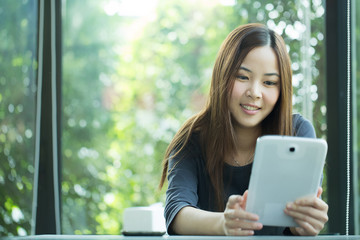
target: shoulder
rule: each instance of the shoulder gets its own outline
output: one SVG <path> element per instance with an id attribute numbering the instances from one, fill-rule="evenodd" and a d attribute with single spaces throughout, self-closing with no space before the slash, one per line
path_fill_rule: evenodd
<path id="1" fill-rule="evenodd" d="M 202 154 L 200 144 L 199 138 L 199 134 L 195 133 L 192 133 L 192 134 L 187 142 L 183 146 L 179 146 L 173 150 L 170 156 L 170 162 L 169 160 L 170 168 L 175 165 L 178 165 L 181 161 L 181 164 L 185 164 L 185 165 L 189 164 L 193 165 L 194 164 L 202 158 Z"/>
<path id="2" fill-rule="evenodd" d="M 200 139 L 199 133 L 195 133 L 197 132 L 193 133 L 192 133 L 188 141 L 185 145 L 183 149 L 186 152 L 191 154 L 192 155 L 197 155 L 201 152 Z"/>
<path id="3" fill-rule="evenodd" d="M 316 135 L 315 130 L 311 122 L 303 117 L 302 115 L 298 114 L 293 114 L 293 135 L 296 136 L 303 137 L 316 138 Z"/>

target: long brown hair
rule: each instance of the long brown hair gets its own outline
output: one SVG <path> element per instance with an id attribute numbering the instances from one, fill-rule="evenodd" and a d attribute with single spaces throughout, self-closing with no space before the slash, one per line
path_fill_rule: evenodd
<path id="1" fill-rule="evenodd" d="M 223 192 L 223 171 L 224 161 L 226 153 L 234 152 L 236 139 L 229 107 L 229 101 L 235 80 L 235 75 L 244 59 L 249 52 L 256 47 L 267 46 L 271 46 L 277 55 L 280 77 L 280 93 L 279 98 L 273 110 L 262 122 L 262 135 L 269 134 L 288 135 L 292 135 L 292 77 L 291 64 L 283 38 L 262 24 L 246 24 L 238 27 L 231 32 L 224 41 L 218 53 L 213 70 L 210 92 L 207 104 L 202 111 L 187 120 L 174 137 L 167 149 L 163 161 L 163 167 L 161 180 L 159 186 L 160 190 L 163 187 L 168 171 L 169 158 L 174 156 L 180 152 L 187 143 L 193 132 L 198 132 L 200 136 L 200 145 L 206 161 L 207 170 L 216 196 L 217 207 L 219 211 L 224 211 Z"/>

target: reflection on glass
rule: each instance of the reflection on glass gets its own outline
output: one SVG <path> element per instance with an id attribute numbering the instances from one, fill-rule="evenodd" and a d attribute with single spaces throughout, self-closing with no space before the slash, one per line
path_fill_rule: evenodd
<path id="1" fill-rule="evenodd" d="M 289 48 L 294 74 L 294 110 L 302 112 L 305 99 L 310 99 L 314 122 L 318 137 L 325 137 L 326 123 L 324 53 L 324 10 L 322 1 L 238 1 L 220 0 L 216 1 L 172 0 L 125 0 L 121 1 L 105 0 L 97 1 L 63 0 L 63 136 L 62 226 L 64 234 L 120 234 L 122 227 L 122 213 L 126 207 L 152 204 L 164 200 L 164 193 L 157 191 L 163 154 L 166 147 L 184 120 L 203 107 L 209 86 L 214 60 L 221 43 L 232 29 L 241 24 L 249 22 L 263 22 L 283 36 Z M 308 63 L 312 70 L 304 75 L 303 60 Z M 306 33 L 306 45 L 301 37 Z"/>
<path id="2" fill-rule="evenodd" d="M 35 119 L 36 61 L 37 52 L 36 47 L 37 21 L 37 14 L 36 9 L 37 1 L 33 0 L 23 1 L 15 1 L 7 0 L 0 2 L 0 111 L 0 218 L 0 236 L 23 235 L 27 235 L 31 234 L 32 195 L 34 167 L 33 169 L 35 139 L 34 126 Z"/>

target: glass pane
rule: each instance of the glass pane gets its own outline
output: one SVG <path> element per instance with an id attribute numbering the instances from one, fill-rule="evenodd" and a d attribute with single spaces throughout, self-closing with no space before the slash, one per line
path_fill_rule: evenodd
<path id="1" fill-rule="evenodd" d="M 63 180 L 62 184 L 63 210 L 63 233 L 68 234 L 76 233 L 119 234 L 122 228 L 122 212 L 126 207 L 152 204 L 164 200 L 164 191 L 158 192 L 157 187 L 160 178 L 161 162 L 165 149 L 177 130 L 186 119 L 201 109 L 205 102 L 209 87 L 213 64 L 219 47 L 229 32 L 239 25 L 250 22 L 263 22 L 283 35 L 289 47 L 294 73 L 294 109 L 301 113 L 308 107 L 306 117 L 312 119 L 319 137 L 325 137 L 326 124 L 324 54 L 324 9 L 322 1 L 245 1 L 223 0 L 214 1 L 188 0 L 112 0 L 88 1 L 84 5 L 82 0 L 63 1 L 63 150 Z"/>
<path id="2" fill-rule="evenodd" d="M 352 26 L 352 63 L 353 61 L 352 70 L 352 79 L 353 88 L 352 86 L 353 102 L 354 102 L 352 110 L 353 112 L 353 130 L 354 136 L 352 136 L 353 144 L 353 169 L 354 175 L 356 179 L 353 183 L 354 203 L 354 218 L 355 234 L 360 234 L 360 183 L 359 185 L 360 179 L 360 161 L 359 163 L 360 155 L 360 140 L 359 142 L 360 134 L 360 94 L 360 48 L 358 47 L 360 43 L 360 4 L 356 1 L 352 1 L 353 6 L 355 10 L 351 13 L 355 13 L 352 19 L 354 22 Z"/>
<path id="3" fill-rule="evenodd" d="M 34 129 L 35 123 L 36 68 L 37 44 L 36 45 L 37 27 L 37 1 L 34 0 L 22 1 L 5 0 L 0 2 L 0 90 L 0 204 L 0 236 L 23 235 L 29 235 L 31 231 L 32 203 L 33 178 L 34 170 L 33 165 L 34 157 L 35 135 Z"/>

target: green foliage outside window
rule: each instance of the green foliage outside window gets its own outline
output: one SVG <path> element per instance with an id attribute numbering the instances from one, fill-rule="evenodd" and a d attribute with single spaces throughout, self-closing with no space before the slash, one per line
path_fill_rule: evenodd
<path id="1" fill-rule="evenodd" d="M 37 23 L 36 16 L 36 1 L 17 1 L 5 0 L 0 2 L 0 107 L 0 236 L 9 235 L 23 235 L 30 234 L 31 224 L 30 226 L 32 203 L 33 178 L 34 170 L 33 166 L 35 143 L 34 139 L 35 133 L 35 118 L 36 68 L 37 64 L 36 59 L 37 54 L 36 45 L 36 27 Z"/>
<path id="2" fill-rule="evenodd" d="M 301 112 L 304 90 L 302 85 L 301 48 L 300 35 L 296 35 L 297 28 L 302 27 L 304 20 L 299 11 L 300 1 L 227 1 L 159 0 L 154 8 L 149 7 L 146 15 L 124 15 L 117 12 L 128 1 L 104 1 L 62 0 L 63 22 L 63 63 L 62 156 L 62 233 L 67 234 L 120 234 L 122 227 L 122 215 L 124 208 L 132 206 L 142 206 L 164 201 L 164 190 L 158 192 L 162 158 L 167 145 L 183 122 L 205 104 L 215 57 L 222 42 L 229 32 L 239 25 L 249 22 L 261 22 L 279 31 L 288 45 L 296 80 L 294 103 L 295 111 Z M 311 58 L 313 86 L 314 124 L 319 137 L 325 137 L 326 124 L 324 53 L 324 15 L 321 1 L 313 1 L 310 6 L 311 34 L 313 53 Z M 12 87 L 13 81 L 4 81 L 0 74 L 0 141 L 7 142 L 10 149 L 16 149 L 17 143 L 2 140 L 8 135 L 3 130 L 10 127 L 17 131 L 21 128 L 13 122 L 8 109 L 10 104 L 27 95 L 22 91 L 16 91 L 23 82 L 19 71 L 14 71 L 2 61 L 1 69 L 7 79 L 16 79 L 17 85 Z M 11 171 L 10 161 L 0 167 L 0 192 L 0 196 L 11 203 L 4 204 L 1 200 L 1 209 L 14 205 L 24 213 L 23 229 L 30 235 L 31 201 L 23 202 L 19 199 L 23 193 L 18 189 L 12 190 L 7 186 L 16 185 L 16 181 L 7 177 Z M 15 158 L 16 171 L 21 171 L 21 176 L 26 176 L 31 180 L 17 180 L 25 186 L 29 186 L 28 195 L 31 200 L 33 152 L 34 137 L 34 133 L 29 137 L 30 145 L 17 152 L 20 158 Z M 33 55 L 22 52 L 11 57 L 10 64 L 22 58 L 20 66 L 37 66 L 31 60 Z M 3 40 L 8 38 L 0 28 L 0 59 L 6 49 L 12 54 L 20 45 L 4 46 Z M 19 235 L 18 230 L 5 222 L 0 222 L 4 235 Z M 25 13 L 15 9 L 20 3 L 16 1 L 7 1 L 5 7 L 13 6 L 12 14 L 24 17 Z M 31 119 L 29 128 L 33 132 L 34 110 L 34 106 L 26 110 L 27 118 Z M 12 29 L 13 21 L 8 17 L 5 23 Z M 10 210 L 1 210 L 0 216 L 10 215 Z M 1 163 L 5 152 L 0 144 Z M 34 104 L 34 91 L 30 98 Z M 0 10 L 5 8 L 1 1 Z M 23 116 L 17 117 L 25 121 Z"/>
<path id="3" fill-rule="evenodd" d="M 228 33 L 238 25 L 249 22 L 260 22 L 277 25 L 283 28 L 283 35 L 289 46 L 292 61 L 299 66 L 301 42 L 291 36 L 292 25 L 302 25 L 298 15 L 299 3 L 284 1 L 244 1 L 228 6 L 215 2 L 165 0 L 158 2 L 155 17 L 149 19 L 106 14 L 104 7 L 109 1 L 98 2 L 87 11 L 80 11 L 83 7 L 82 2 L 66 1 L 64 33 L 64 134 L 63 229 L 65 233 L 104 233 L 119 234 L 121 230 L 122 211 L 128 206 L 148 205 L 158 201 L 164 202 L 164 194 L 157 191 L 162 156 L 167 145 L 183 121 L 201 108 L 205 102 L 211 76 L 212 65 L 221 43 Z M 316 53 L 312 59 L 314 66 L 314 82 L 317 86 L 319 96 L 324 91 L 323 62 L 319 60 L 322 53 L 323 15 L 315 15 L 316 9 L 323 7 L 319 5 L 312 5 L 312 37 L 317 44 L 313 46 Z M 314 105 L 314 117 L 318 135 L 323 136 L 325 129 L 320 127 L 324 122 L 324 115 L 319 110 L 324 104 L 324 97 Z M 301 78 L 295 92 L 297 96 L 294 108 L 301 112 Z M 300 74 L 301 67 L 295 67 L 294 74 Z M 83 121 L 86 126 L 80 127 Z"/>

